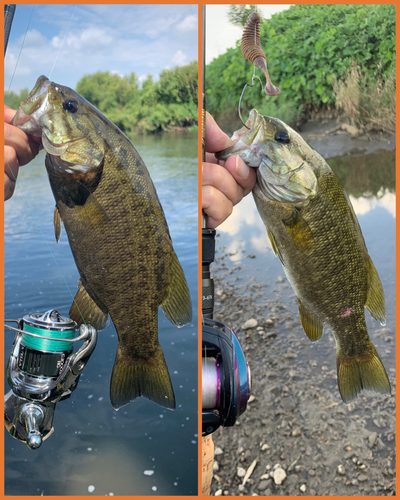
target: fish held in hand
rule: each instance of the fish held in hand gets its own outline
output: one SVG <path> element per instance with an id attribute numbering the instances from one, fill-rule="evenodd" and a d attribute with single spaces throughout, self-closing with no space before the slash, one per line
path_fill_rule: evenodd
<path id="1" fill-rule="evenodd" d="M 321 337 L 324 322 L 331 328 L 336 342 L 338 386 L 343 401 L 348 404 L 356 398 L 364 388 L 385 395 L 390 393 L 390 385 L 386 371 L 368 334 L 365 319 L 364 306 L 381 325 L 385 325 L 385 304 L 383 288 L 374 265 L 368 253 L 358 221 L 350 201 L 338 178 L 323 158 L 304 141 L 300 135 L 278 119 L 263 116 L 253 109 L 245 127 L 235 132 L 232 138 L 234 145 L 215 156 L 224 161 L 231 155 L 239 155 L 250 167 L 257 167 L 257 181 L 253 194 L 257 208 L 265 225 L 273 249 L 280 259 L 288 279 L 297 297 L 300 316 L 304 330 L 310 340 L 315 341 Z"/>
<path id="2" fill-rule="evenodd" d="M 171 409 L 175 408 L 175 398 L 168 370 L 158 338 L 158 308 L 160 304 L 169 321 L 179 327 L 191 321 L 191 300 L 184 273 L 173 248 L 166 220 L 155 189 L 143 160 L 127 137 L 110 121 L 81 96 L 70 88 L 55 83 L 42 76 L 19 109 L 12 123 L 29 133 L 42 138 L 43 145 L 47 152 L 45 163 L 56 204 L 54 219 L 55 234 L 58 242 L 63 222 L 80 276 L 79 288 L 68 315 L 79 324 L 88 322 L 98 329 L 104 328 L 109 313 L 117 331 L 119 342 L 111 380 L 110 395 L 112 405 L 116 410 L 139 396 L 144 396 L 161 405 Z"/>

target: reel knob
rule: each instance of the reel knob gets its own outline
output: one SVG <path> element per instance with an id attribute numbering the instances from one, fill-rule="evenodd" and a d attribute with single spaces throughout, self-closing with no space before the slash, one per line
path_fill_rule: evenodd
<path id="1" fill-rule="evenodd" d="M 25 425 L 27 433 L 26 438 L 26 442 L 27 446 L 31 449 L 36 449 L 40 447 L 43 441 L 41 432 L 40 431 L 40 427 L 44 419 L 44 413 L 41 407 L 35 404 L 27 404 L 22 407 L 21 412 L 21 419 Z"/>

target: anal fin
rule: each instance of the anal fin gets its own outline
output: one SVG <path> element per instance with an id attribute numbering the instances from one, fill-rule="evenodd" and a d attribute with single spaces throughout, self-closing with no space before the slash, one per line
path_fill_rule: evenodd
<path id="1" fill-rule="evenodd" d="M 303 328 L 309 340 L 313 342 L 317 341 L 321 338 L 323 331 L 323 324 L 321 320 L 305 306 L 298 297 L 298 302 L 299 312 Z"/>
<path id="2" fill-rule="evenodd" d="M 83 323 L 92 325 L 98 331 L 103 329 L 107 326 L 108 311 L 99 307 L 95 301 L 91 297 L 84 286 L 80 280 L 78 291 L 75 296 L 73 304 L 71 306 L 69 313 L 70 318 L 75 321 L 79 325 Z"/>
<path id="3" fill-rule="evenodd" d="M 168 288 L 166 297 L 161 304 L 161 306 L 166 316 L 175 326 L 180 327 L 191 322 L 192 316 L 192 311 L 190 295 L 186 279 L 181 266 L 175 252 L 173 252 L 171 269 L 172 271 L 172 280 Z"/>
<path id="4" fill-rule="evenodd" d="M 380 325 L 386 325 L 386 318 L 385 301 L 383 288 L 377 271 L 372 261 L 371 257 L 367 253 L 367 265 L 368 287 L 367 298 L 365 306 L 374 318 L 382 324 Z"/>

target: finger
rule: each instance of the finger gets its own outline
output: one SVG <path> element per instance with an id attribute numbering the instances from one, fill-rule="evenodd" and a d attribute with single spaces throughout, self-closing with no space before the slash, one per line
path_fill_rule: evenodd
<path id="1" fill-rule="evenodd" d="M 12 119 L 16 113 L 16 110 L 13 109 L 5 104 L 4 107 L 4 121 L 7 123 L 11 123 Z"/>
<path id="2" fill-rule="evenodd" d="M 214 228 L 221 224 L 226 219 L 227 219 L 232 212 L 233 208 L 232 202 L 220 191 L 213 186 L 209 185 L 202 187 L 202 208 L 207 216 L 207 228 Z"/>
<path id="3" fill-rule="evenodd" d="M 232 176 L 235 180 L 243 189 L 244 196 L 246 196 L 253 188 L 256 182 L 256 173 L 255 169 L 248 166 L 239 156 L 235 155 L 228 158 L 226 161 L 224 166 Z"/>
<path id="4" fill-rule="evenodd" d="M 16 153 L 14 149 L 8 146 L 4 146 L 4 192 L 5 200 L 10 199 L 15 189 L 16 181 L 18 175 L 19 165 L 18 159 Z"/>
<path id="5" fill-rule="evenodd" d="M 230 173 L 222 165 L 204 163 L 202 167 L 202 182 L 203 186 L 210 185 L 214 187 L 224 194 L 232 203 L 233 206 L 240 202 L 243 197 L 243 189 L 236 181 Z"/>
<path id="6" fill-rule="evenodd" d="M 233 141 L 222 131 L 216 123 L 213 117 L 208 113 L 206 113 L 205 126 L 205 145 L 206 151 L 213 153 L 220 151 L 229 147 L 233 145 Z"/>
<path id="7" fill-rule="evenodd" d="M 38 154 L 39 150 L 39 145 L 36 141 L 30 140 L 27 134 L 21 130 L 16 127 L 5 122 L 4 127 L 4 141 L 5 145 L 12 147 L 16 152 L 18 158 L 19 166 L 24 165 L 28 163 Z"/>

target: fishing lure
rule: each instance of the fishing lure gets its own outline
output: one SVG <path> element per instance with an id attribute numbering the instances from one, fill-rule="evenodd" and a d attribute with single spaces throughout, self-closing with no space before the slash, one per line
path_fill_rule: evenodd
<path id="1" fill-rule="evenodd" d="M 249 17 L 244 29 L 241 41 L 241 49 L 244 58 L 263 71 L 266 77 L 266 82 L 265 91 L 267 95 L 274 96 L 280 94 L 279 88 L 273 85 L 269 76 L 266 57 L 262 49 L 260 39 L 260 31 L 259 27 L 261 19 L 259 14 L 255 12 L 252 12 Z"/>

